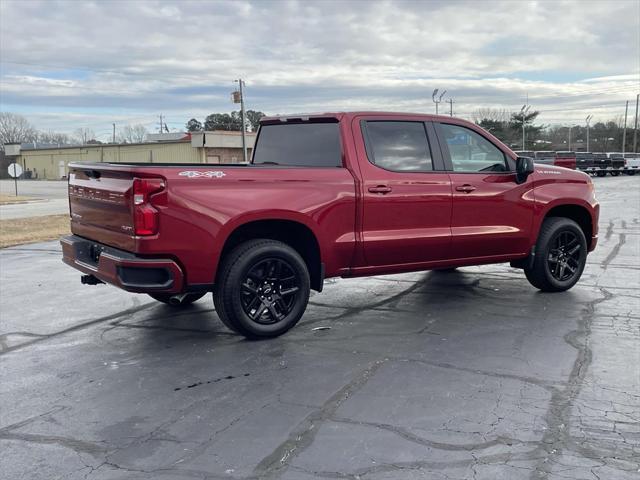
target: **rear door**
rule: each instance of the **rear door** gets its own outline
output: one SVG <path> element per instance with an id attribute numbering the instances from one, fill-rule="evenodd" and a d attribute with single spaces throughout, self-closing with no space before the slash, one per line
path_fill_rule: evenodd
<path id="1" fill-rule="evenodd" d="M 450 171 L 453 198 L 451 223 L 452 241 L 452 256 L 458 259 L 488 257 L 526 253 L 529 248 L 534 206 L 533 187 L 531 176 L 524 184 L 518 185 L 515 181 L 515 162 L 499 147 L 477 130 L 453 123 L 437 123 L 435 126 L 445 163 Z"/>
<path id="2" fill-rule="evenodd" d="M 451 235 L 450 227 L 451 205 L 451 189 L 449 177 L 445 171 L 439 149 L 428 142 L 428 131 L 433 131 L 433 125 L 418 118 L 414 121 L 398 120 L 370 117 L 359 117 L 354 121 L 353 128 L 357 148 L 362 181 L 363 200 L 362 229 L 364 255 L 367 265 L 375 266 L 417 263 L 444 259 L 449 256 Z"/>

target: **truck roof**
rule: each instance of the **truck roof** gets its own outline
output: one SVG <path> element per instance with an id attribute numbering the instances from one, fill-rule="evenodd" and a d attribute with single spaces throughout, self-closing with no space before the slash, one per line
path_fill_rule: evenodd
<path id="1" fill-rule="evenodd" d="M 455 117 L 443 115 L 439 115 L 411 112 L 375 111 L 339 111 L 335 112 L 319 112 L 299 113 L 285 114 L 261 117 L 260 123 L 286 122 L 290 120 L 303 120 L 323 118 L 331 118 L 339 120 L 345 116 L 374 115 L 387 116 L 422 117 L 429 120 L 441 121 L 454 119 L 468 123 L 468 121 Z"/>

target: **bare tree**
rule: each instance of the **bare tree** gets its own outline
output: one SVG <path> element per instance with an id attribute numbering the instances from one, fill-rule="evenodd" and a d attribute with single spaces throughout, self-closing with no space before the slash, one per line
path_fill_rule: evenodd
<path id="1" fill-rule="evenodd" d="M 52 132 L 54 131 L 48 130 L 50 131 L 38 131 L 36 139 L 38 143 L 48 144 L 65 145 L 69 145 L 71 142 L 71 140 L 67 134 Z"/>
<path id="2" fill-rule="evenodd" d="M 471 118 L 474 123 L 479 123 L 484 120 L 488 120 L 493 122 L 497 122 L 503 124 L 507 124 L 511 119 L 512 113 L 505 109 L 479 108 L 473 112 Z"/>
<path id="3" fill-rule="evenodd" d="M 87 144 L 91 140 L 95 140 L 95 133 L 92 129 L 86 128 L 79 128 L 74 131 L 73 136 L 74 141 L 83 145 Z"/>
<path id="4" fill-rule="evenodd" d="M 0 112 L 0 147 L 3 151 L 5 143 L 20 143 L 33 141 L 36 136 L 36 131 L 32 125 L 22 116 L 17 114 L 6 112 Z"/>
<path id="5" fill-rule="evenodd" d="M 120 129 L 117 140 L 121 143 L 140 143 L 144 142 L 148 133 L 147 129 L 141 124 L 137 124 L 135 125 L 127 125 Z"/>

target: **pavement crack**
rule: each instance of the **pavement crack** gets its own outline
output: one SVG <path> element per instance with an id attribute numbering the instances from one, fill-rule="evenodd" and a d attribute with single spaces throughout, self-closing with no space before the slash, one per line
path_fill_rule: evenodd
<path id="1" fill-rule="evenodd" d="M 601 265 L 605 270 L 612 261 L 616 258 L 619 253 L 621 248 L 626 242 L 626 234 L 620 232 L 618 242 L 607 256 L 601 263 Z"/>
<path id="2" fill-rule="evenodd" d="M 578 328 L 565 335 L 565 342 L 577 350 L 577 355 L 564 389 L 555 387 L 552 390 L 552 396 L 549 403 L 549 407 L 544 417 L 548 427 L 540 442 L 537 451 L 543 455 L 532 473 L 531 478 L 540 479 L 547 478 L 551 473 L 551 468 L 554 459 L 559 458 L 565 450 L 569 450 L 574 446 L 575 442 L 571 437 L 570 425 L 571 421 L 571 409 L 582 388 L 586 373 L 592 361 L 592 353 L 590 345 L 591 327 L 597 305 L 611 299 L 614 295 L 603 288 L 600 288 L 602 296 L 587 303 L 578 322 Z"/>
<path id="3" fill-rule="evenodd" d="M 54 333 L 43 335 L 30 341 L 0 350 L 0 355 L 2 355 L 21 349 L 39 342 L 43 341 L 63 335 L 101 323 L 116 319 L 123 316 L 128 316 L 156 305 L 155 301 L 147 304 L 138 305 L 129 309 L 102 317 L 77 324 Z"/>
<path id="4" fill-rule="evenodd" d="M 455 444 L 439 442 L 426 439 L 417 435 L 402 427 L 389 424 L 362 421 L 341 417 L 334 417 L 330 419 L 332 422 L 376 428 L 390 432 L 395 434 L 407 441 L 434 449 L 452 451 L 465 451 L 470 452 L 489 448 L 500 445 L 507 446 L 511 446 L 515 444 L 522 445 L 530 445 L 537 443 L 533 441 L 529 442 L 502 436 L 498 436 L 491 440 L 482 442 L 463 444 Z"/>
<path id="5" fill-rule="evenodd" d="M 29 433 L 9 432 L 1 432 L 0 439 L 6 440 L 21 441 L 42 444 L 53 444 L 68 448 L 76 452 L 89 454 L 93 456 L 98 456 L 109 451 L 106 447 L 95 443 L 80 440 L 67 437 L 50 435 L 45 435 Z"/>
<path id="6" fill-rule="evenodd" d="M 387 359 L 375 361 L 357 374 L 354 379 L 334 393 L 323 405 L 311 413 L 292 430 L 288 438 L 260 461 L 254 469 L 254 474 L 260 478 L 275 478 L 285 471 L 293 460 L 312 444 L 322 423 L 333 417 L 340 406 L 364 386 L 375 373 L 386 363 Z"/>

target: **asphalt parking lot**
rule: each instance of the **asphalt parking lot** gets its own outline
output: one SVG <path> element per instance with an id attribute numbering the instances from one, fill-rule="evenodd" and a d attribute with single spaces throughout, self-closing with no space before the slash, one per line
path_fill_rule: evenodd
<path id="1" fill-rule="evenodd" d="M 181 311 L 108 286 L 81 286 L 78 273 L 62 264 L 56 241 L 0 250 L 2 293 L 0 313 L 0 477 L 8 479 L 198 479 L 202 478 L 355 479 L 637 479 L 640 475 L 640 177 L 594 178 L 601 207 L 600 241 L 579 284 L 567 293 L 543 294 L 530 287 L 521 272 L 502 265 L 463 268 L 454 273 L 430 272 L 328 282 L 323 293 L 314 295 L 305 317 L 291 333 L 273 340 L 252 343 L 227 331 L 217 319 L 210 296 Z"/>

